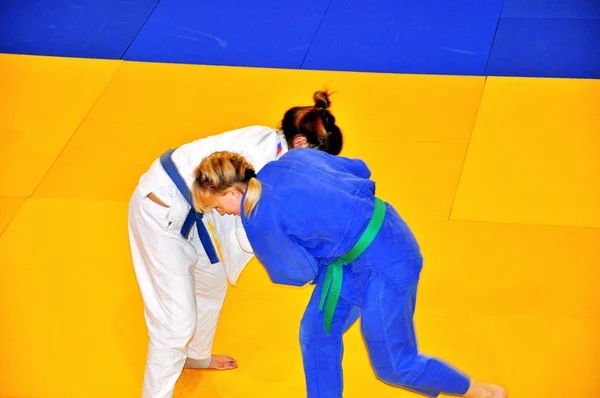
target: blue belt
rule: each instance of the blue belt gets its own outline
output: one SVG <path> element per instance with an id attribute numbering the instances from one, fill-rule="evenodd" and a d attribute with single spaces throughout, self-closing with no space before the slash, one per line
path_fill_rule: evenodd
<path id="1" fill-rule="evenodd" d="M 183 237 L 187 239 L 192 228 L 195 222 L 198 232 L 199 238 L 212 264 L 218 263 L 220 261 L 213 244 L 210 234 L 202 221 L 203 214 L 196 212 L 193 203 L 190 192 L 185 182 L 179 173 L 171 158 L 174 149 L 165 152 L 160 158 L 160 162 L 166 172 L 190 206 L 191 208 L 184 222 L 180 232 Z"/>

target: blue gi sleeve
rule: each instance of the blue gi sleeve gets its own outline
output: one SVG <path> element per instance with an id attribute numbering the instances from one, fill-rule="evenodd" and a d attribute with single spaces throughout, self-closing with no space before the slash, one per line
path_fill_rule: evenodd
<path id="1" fill-rule="evenodd" d="M 252 224 L 244 226 L 245 227 L 256 256 L 259 261 L 265 268 L 270 278 L 274 283 L 297 286 L 302 286 L 310 282 L 316 277 L 318 268 L 317 262 L 314 257 L 303 248 L 301 244 L 297 243 L 294 237 L 279 233 L 275 231 L 270 231 L 266 228 L 261 231 L 255 229 Z M 256 234 L 260 234 L 257 240 Z"/>

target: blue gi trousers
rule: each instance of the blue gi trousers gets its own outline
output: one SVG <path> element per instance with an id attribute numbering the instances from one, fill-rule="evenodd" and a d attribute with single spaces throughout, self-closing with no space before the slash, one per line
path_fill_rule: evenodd
<path id="1" fill-rule="evenodd" d="M 301 322 L 300 339 L 304 365 L 308 398 L 342 398 L 343 384 L 342 374 L 343 334 L 361 315 L 361 331 L 369 353 L 371 363 L 378 378 L 386 383 L 397 386 L 431 397 L 437 397 L 439 393 L 462 395 L 469 389 L 470 380 L 466 375 L 438 359 L 419 354 L 414 329 L 413 318 L 418 280 L 402 291 L 393 287 L 380 275 L 373 273 L 370 278 L 362 306 L 357 306 L 341 297 L 337 305 L 332 322 L 331 334 L 327 335 L 324 328 L 324 315 L 318 309 L 323 283 L 317 283 Z"/>

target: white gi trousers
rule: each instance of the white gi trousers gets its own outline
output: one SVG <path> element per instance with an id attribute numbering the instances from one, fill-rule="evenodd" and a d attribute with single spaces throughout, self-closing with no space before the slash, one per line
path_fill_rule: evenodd
<path id="1" fill-rule="evenodd" d="M 181 223 L 171 221 L 169 215 L 171 209 L 160 205 L 141 195 L 137 189 L 130 202 L 129 213 L 129 232 L 132 257 L 136 276 L 144 303 L 145 320 L 148 328 L 149 343 L 142 398 L 171 398 L 174 387 L 187 358 L 202 359 L 210 357 L 218 320 L 227 289 L 227 278 L 222 263 L 211 264 L 198 237 L 197 230 L 193 227 L 188 240 L 180 235 Z"/>

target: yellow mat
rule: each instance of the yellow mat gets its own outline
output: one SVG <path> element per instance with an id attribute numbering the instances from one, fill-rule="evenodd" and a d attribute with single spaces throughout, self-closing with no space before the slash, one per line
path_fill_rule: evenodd
<path id="1" fill-rule="evenodd" d="M 28 197 L 61 151 L 122 62 L 120 61 L 89 60 L 0 54 L 0 85 L 2 92 L 0 99 L 0 130 L 2 134 L 0 149 L 0 195 Z"/>
<path id="2" fill-rule="evenodd" d="M 2 135 L 0 139 L 0 284 L 0 397 L 134 397 L 140 394 L 147 345 L 142 304 L 131 265 L 126 226 L 127 202 L 140 176 L 163 151 L 200 137 L 251 124 L 276 126 L 288 106 L 310 104 L 312 91 L 327 86 L 335 91 L 332 110 L 347 137 L 343 155 L 362 157 L 372 168 L 378 195 L 392 202 L 413 228 L 426 257 L 415 318 L 421 350 L 452 362 L 475 377 L 506 384 L 512 398 L 592 397 L 596 394 L 600 352 L 600 298 L 597 289 L 600 237 L 598 202 L 598 82 L 586 80 L 422 76 L 196 66 L 0 55 L 0 81 L 14 100 L 0 100 Z M 230 288 L 215 342 L 215 352 L 236 356 L 241 368 L 230 372 L 184 371 L 176 389 L 175 397 L 301 397 L 305 395 L 297 328 L 312 288 L 275 286 L 255 259 L 241 275 L 238 286 Z M 378 381 L 373 374 L 357 324 L 345 335 L 345 398 L 417 396 Z M 80 361 L 90 359 L 94 366 L 82 366 Z"/>
<path id="3" fill-rule="evenodd" d="M 213 134 L 202 130 L 155 129 L 146 127 L 96 126 L 85 125 L 80 127 L 34 193 L 33 197 L 56 197 L 90 199 L 102 199 L 127 201 L 131 197 L 140 177 L 160 155 L 168 149 L 177 147 L 183 144 Z"/>
<path id="4" fill-rule="evenodd" d="M 25 198 L 15 197 L 0 196 L 0 235 L 3 232 L 19 209 L 25 200 Z"/>
<path id="5" fill-rule="evenodd" d="M 420 287 L 420 303 L 421 308 L 454 311 L 469 311 L 551 317 L 558 317 L 600 320 L 600 293 L 597 288 L 600 272 L 597 266 L 600 262 L 600 230 L 588 228 L 470 222 L 448 222 L 410 219 L 409 223 L 419 241 L 425 260 Z"/>
<path id="6" fill-rule="evenodd" d="M 598 155 L 600 146 L 600 80 L 512 78 L 490 77 L 487 82 L 452 214 L 453 219 L 600 227 L 600 163 Z"/>
<path id="7" fill-rule="evenodd" d="M 429 76 L 294 70 L 141 63 L 125 62 L 84 123 L 98 125 L 196 129 L 201 128 L 215 133 L 253 124 L 277 125 L 289 107 L 297 105 L 312 105 L 312 94 L 316 90 L 328 87 L 335 92 L 332 111 L 338 119 L 343 132 L 358 138 L 397 138 L 434 141 L 468 141 L 476 115 L 483 88 L 484 78 L 464 76 Z"/>
<path id="8" fill-rule="evenodd" d="M 199 130 L 156 129 L 141 127 L 118 127 L 85 125 L 80 128 L 69 143 L 34 193 L 34 197 L 61 197 L 95 199 L 128 200 L 134 190 L 140 176 L 160 154 L 169 148 L 173 148 L 192 140 L 207 136 L 210 132 Z M 465 153 L 467 144 L 457 143 L 419 142 L 394 140 L 391 146 L 389 141 L 365 139 L 359 144 L 356 139 L 347 144 L 344 152 L 345 156 L 361 157 L 370 165 L 375 181 L 383 181 L 378 186 L 378 195 L 394 204 L 406 214 L 429 218 L 445 218 L 449 216 Z M 395 173 L 395 184 L 385 184 L 385 177 Z"/>
<path id="9" fill-rule="evenodd" d="M 419 307 L 428 310 L 452 311 L 461 312 L 465 311 L 514 315 L 568 318 L 600 321 L 600 293 L 597 288 L 600 272 L 597 266 L 600 262 L 600 230 L 587 228 L 542 226 L 412 219 L 407 220 L 417 238 L 425 259 L 419 290 Z M 310 289 L 280 287 L 272 284 L 263 268 L 255 260 L 246 267 L 241 276 L 237 287 L 231 293 L 244 299 L 306 302 L 310 296 Z"/>
<path id="10" fill-rule="evenodd" d="M 123 202 L 106 202 L 28 199 L 0 238 L 0 333 L 0 395 L 35 397 L 93 397 L 137 396 L 145 359 L 146 333 L 142 314 L 143 310 L 129 257 L 127 231 L 125 225 L 127 204 Z M 93 366 L 82 366 L 81 361 L 87 359 L 93 361 Z"/>
<path id="11" fill-rule="evenodd" d="M 467 143 L 437 142 L 420 142 L 389 139 L 374 140 L 370 139 L 354 140 L 348 144 L 344 150 L 343 155 L 363 159 L 368 165 L 372 172 L 372 177 L 376 182 L 376 188 L 377 196 L 393 204 L 400 213 L 406 216 L 410 216 L 426 218 L 447 219 L 450 214 L 467 147 Z"/>
<path id="12" fill-rule="evenodd" d="M 0 373 L 4 379 L 0 391 L 3 395 L 46 396 L 113 396 L 126 393 L 134 396 L 141 380 L 146 343 L 141 304 L 130 263 L 123 221 L 126 216 L 126 204 L 122 202 L 54 199 L 29 199 L 0 238 L 0 287 L 2 330 Z M 585 271 L 565 273 L 561 292 L 559 266 L 546 261 L 559 251 L 551 249 L 563 235 L 541 227 L 532 232 L 539 237 L 531 243 L 533 251 L 546 250 L 547 254 L 535 264 L 523 259 L 532 270 L 517 271 L 525 264 L 511 264 L 500 273 L 501 259 L 485 266 L 478 256 L 461 255 L 461 238 L 472 241 L 472 247 L 482 246 L 480 256 L 488 246 L 514 247 L 519 257 L 525 244 L 517 245 L 519 225 L 486 234 L 485 227 L 462 231 L 450 222 L 421 221 L 412 223 L 422 242 L 428 260 L 418 301 L 417 328 L 423 351 L 443 357 L 477 376 L 507 383 L 523 397 L 531 390 L 529 383 L 541 384 L 547 374 L 568 371 L 570 381 L 583 393 L 592 393 L 594 370 L 599 352 L 595 339 L 599 321 L 593 307 L 598 293 L 576 291 L 577 286 L 593 286 L 591 281 L 581 282 Z M 230 289 L 214 350 L 235 355 L 243 366 L 239 371 L 226 373 L 208 373 L 199 380 L 187 373 L 178 389 L 190 393 L 198 389 L 213 388 L 226 396 L 241 396 L 248 391 L 265 391 L 266 396 L 273 396 L 285 389 L 291 397 L 301 397 L 303 385 L 297 331 L 304 304 L 300 298 L 310 293 L 310 288 L 295 289 L 296 296 L 275 294 L 280 287 L 271 286 L 263 272 L 251 267 L 240 278 L 239 287 Z M 362 341 L 356 331 L 347 336 L 345 366 L 353 377 L 347 377 L 347 397 L 360 397 L 368 388 L 390 397 L 398 391 L 377 381 L 370 370 Z M 581 234 L 569 243 L 563 242 L 561 252 L 578 253 L 595 238 Z M 84 353 L 95 360 L 95 367 L 73 366 L 73 360 Z M 543 386 L 544 391 L 566 390 L 557 376 Z M 535 292 L 529 296 L 510 287 L 517 283 L 512 277 Z M 282 363 L 283 373 L 266 370 L 275 358 Z M 32 248 L 28 246 L 33 224 L 39 237 Z M 521 371 L 535 366 L 538 371 L 524 379 Z M 39 360 L 40 352 L 44 352 L 52 367 Z M 526 311 L 519 311 L 517 301 L 520 297 Z M 36 374 L 36 383 L 29 381 L 32 373 Z M 256 294 L 260 282 L 263 295 Z M 548 297 L 540 297 L 544 287 Z M 581 304 L 590 306 L 588 314 Z M 535 276 L 550 270 L 550 275 Z M 436 245 L 437 258 L 431 254 Z M 80 220 L 88 220 L 87 228 Z"/>

